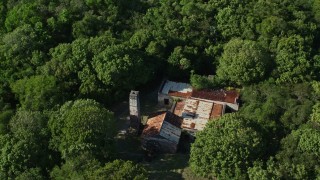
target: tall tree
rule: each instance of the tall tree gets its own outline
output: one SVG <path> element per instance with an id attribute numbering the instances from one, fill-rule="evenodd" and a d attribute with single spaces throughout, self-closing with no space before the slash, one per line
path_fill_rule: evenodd
<path id="1" fill-rule="evenodd" d="M 315 125 L 308 124 L 302 126 L 297 130 L 295 130 L 281 141 L 282 143 L 280 152 L 276 155 L 279 165 L 279 171 L 282 177 L 286 179 L 313 179 L 320 175 L 319 171 L 320 153 L 320 138 L 319 124 Z M 294 169 L 292 171 L 288 169 Z"/>
<path id="2" fill-rule="evenodd" d="M 45 76 L 40 75 L 36 76 L 33 76 L 29 78 L 27 78 L 21 79 L 12 84 L 12 91 L 15 93 L 19 100 L 22 108 L 28 110 L 32 110 L 36 111 L 39 110 L 43 110 L 51 108 L 55 105 L 59 103 L 60 99 L 59 98 L 59 88 L 57 85 L 55 77 L 51 76 Z"/>
<path id="3" fill-rule="evenodd" d="M 36 28 L 28 24 L 26 24 L 16 28 L 12 32 L 5 34 L 1 40 L 0 45 L 0 53 L 3 60 L 1 63 L 1 69 L 4 69 L 4 74 L 3 74 L 7 81 L 11 82 L 15 80 L 35 74 L 36 67 L 43 64 L 45 55 L 41 51 L 47 47 L 45 43 L 47 42 L 49 38 L 47 34 L 43 30 L 43 24 L 37 24 Z"/>
<path id="4" fill-rule="evenodd" d="M 119 160 L 115 160 L 106 164 L 105 165 L 105 166 L 98 169 L 94 172 L 91 178 L 96 179 L 102 180 L 105 179 L 115 180 L 119 179 L 130 180 L 146 180 L 147 178 L 147 173 L 145 169 L 141 166 L 133 163 L 134 162 L 129 161 Z"/>
<path id="5" fill-rule="evenodd" d="M 90 153 L 84 152 L 76 156 L 68 158 L 61 166 L 55 166 L 50 173 L 50 175 L 51 179 L 58 180 L 70 180 L 75 179 L 82 180 L 89 179 L 93 179 L 95 178 L 90 178 L 91 174 L 96 170 L 100 168 L 101 166 L 100 162 L 93 157 Z"/>
<path id="6" fill-rule="evenodd" d="M 3 134 L 5 134 L 9 132 L 9 127 L 8 125 L 11 118 L 14 114 L 14 111 L 11 109 L 7 109 L 2 107 L 0 111 L 0 135 Z M 0 104 L 1 104 L 1 100 L 0 99 Z M 0 106 L 1 108 L 1 105 Z"/>
<path id="7" fill-rule="evenodd" d="M 310 48 L 308 44 L 304 39 L 304 38 L 298 35 L 294 35 L 286 38 L 280 39 L 277 48 L 277 53 L 275 59 L 277 66 L 276 70 L 279 75 L 277 81 L 279 83 L 285 83 L 289 82 L 292 83 L 296 83 L 304 81 L 310 78 L 309 70 L 311 64 L 309 59 L 310 57 Z"/>
<path id="8" fill-rule="evenodd" d="M 88 154 L 84 153 L 76 157 L 69 159 L 60 167 L 57 166 L 52 170 L 50 175 L 52 179 L 57 180 L 61 180 L 65 179 L 69 180 L 76 179 L 83 180 L 87 179 L 106 180 L 116 180 L 120 179 L 127 180 L 143 180 L 147 179 L 147 173 L 145 169 L 141 166 L 133 163 L 132 161 L 116 160 L 106 163 L 103 167 L 98 161 Z"/>
<path id="9" fill-rule="evenodd" d="M 33 2 L 25 3 L 19 3 L 13 7 L 13 8 L 8 11 L 5 22 L 5 26 L 8 32 L 12 31 L 16 28 L 26 24 L 34 25 L 37 23 L 41 22 L 43 18 L 43 16 L 39 10 L 39 8 L 37 8 L 38 4 L 34 2 L 32 3 Z"/>
<path id="10" fill-rule="evenodd" d="M 272 137 L 267 139 L 271 143 L 268 147 L 268 151 L 272 156 L 278 149 L 279 143 L 282 138 L 308 121 L 314 101 L 318 99 L 317 97 L 313 95 L 313 91 L 307 82 L 305 83 L 293 85 L 280 86 L 275 83 L 275 81 L 270 81 L 251 86 L 247 86 L 243 89 L 241 97 L 243 104 L 242 108 L 240 108 L 240 112 L 247 117 L 249 117 L 257 122 L 268 132 L 267 136 Z"/>
<path id="11" fill-rule="evenodd" d="M 114 118 L 112 113 L 93 100 L 85 100 L 82 99 L 74 101 L 69 101 L 62 106 L 59 111 L 53 114 L 49 122 L 49 126 L 52 135 L 51 144 L 54 150 L 61 152 L 63 158 L 65 159 L 77 156 L 83 152 L 87 152 L 91 153 L 97 157 L 102 159 L 106 158 L 110 158 L 111 154 L 113 151 L 113 138 L 115 134 L 114 127 Z"/>
<path id="12" fill-rule="evenodd" d="M 10 122 L 10 128 L 11 132 L 7 134 L 0 137 L 0 173 L 4 175 L 5 179 L 11 178 L 15 178 L 25 172 L 32 168 L 37 168 L 41 171 L 40 175 L 45 175 L 46 169 L 50 169 L 53 162 L 50 159 L 50 152 L 48 148 L 49 142 L 49 133 L 47 127 L 47 116 L 42 113 L 38 112 L 23 111 L 19 110 L 13 117 Z"/>
<path id="13" fill-rule="evenodd" d="M 250 121 L 238 114 L 226 114 L 217 120 L 209 122 L 204 130 L 196 133 L 196 139 L 191 148 L 190 165 L 193 171 L 199 175 L 207 177 L 223 179 L 236 178 L 245 178 L 246 174 L 247 168 L 250 167 L 255 160 L 261 158 L 264 153 L 264 141 L 262 137 L 255 128 L 255 125 L 251 124 Z"/>
<path id="14" fill-rule="evenodd" d="M 223 80 L 228 80 L 232 83 L 239 85 L 244 85 L 260 81 L 267 75 L 271 61 L 268 55 L 265 51 L 259 44 L 254 41 L 237 39 L 232 39 L 225 45 L 223 54 L 219 61 L 219 65 L 217 71 L 217 75 Z"/>
<path id="15" fill-rule="evenodd" d="M 151 79 L 155 72 L 154 67 L 155 63 L 151 63 L 149 58 L 142 53 L 128 48 L 123 44 L 106 47 L 106 49 L 99 54 L 95 56 L 93 60 L 94 68 L 97 74 L 97 77 L 108 87 L 112 89 L 117 89 L 128 90 L 138 86 L 146 82 Z"/>

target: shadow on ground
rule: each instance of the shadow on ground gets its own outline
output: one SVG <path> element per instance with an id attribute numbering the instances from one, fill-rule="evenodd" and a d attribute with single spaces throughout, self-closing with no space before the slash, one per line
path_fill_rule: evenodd
<path id="1" fill-rule="evenodd" d="M 181 172 L 188 166 L 188 162 L 189 156 L 186 154 L 159 154 L 150 162 L 145 162 L 143 163 L 148 170 L 149 172 L 149 178 L 152 179 L 183 179 Z"/>

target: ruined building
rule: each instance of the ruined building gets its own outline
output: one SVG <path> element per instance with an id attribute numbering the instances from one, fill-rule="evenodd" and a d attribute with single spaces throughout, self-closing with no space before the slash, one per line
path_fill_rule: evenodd
<path id="1" fill-rule="evenodd" d="M 158 103 L 168 104 L 172 106 L 173 113 L 178 116 L 183 118 L 183 121 L 181 127 L 192 135 L 199 130 L 203 130 L 206 124 L 211 120 L 213 120 L 223 115 L 224 113 L 238 111 L 239 107 L 238 99 L 239 97 L 239 92 L 235 90 L 226 90 L 222 89 L 216 90 L 196 90 L 192 88 L 189 84 L 170 81 L 167 80 L 163 82 L 158 92 Z"/>
<path id="2" fill-rule="evenodd" d="M 140 112 L 140 106 L 139 91 L 131 91 L 129 97 L 129 102 L 130 120 L 130 127 L 133 132 L 134 130 L 134 133 L 138 133 L 140 128 L 141 121 Z"/>
<path id="3" fill-rule="evenodd" d="M 153 151 L 174 153 L 177 149 L 179 142 L 182 130 L 185 131 L 193 137 L 197 131 L 203 130 L 208 122 L 216 119 L 226 113 L 231 112 L 238 111 L 239 107 L 238 99 L 239 97 L 239 92 L 235 90 L 226 90 L 222 89 L 214 90 L 196 90 L 192 88 L 190 84 L 170 81 L 167 80 L 163 82 L 158 92 L 158 102 L 168 107 L 171 107 L 171 111 L 163 112 L 151 116 L 150 115 L 142 133 L 142 145 L 144 149 Z"/>
<path id="4" fill-rule="evenodd" d="M 182 118 L 174 114 L 169 111 L 162 112 L 158 112 L 149 116 L 149 118 L 142 133 L 142 146 L 145 150 L 154 152 L 171 153 L 175 153 L 177 150 L 181 134 L 181 128 Z"/>

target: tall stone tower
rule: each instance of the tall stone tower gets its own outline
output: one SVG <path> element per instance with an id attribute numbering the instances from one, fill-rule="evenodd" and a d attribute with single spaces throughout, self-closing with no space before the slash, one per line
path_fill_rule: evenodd
<path id="1" fill-rule="evenodd" d="M 129 97 L 129 101 L 130 119 L 130 126 L 132 130 L 136 131 L 137 134 L 139 131 L 141 121 L 140 112 L 140 104 L 139 95 L 139 91 L 131 91 Z"/>

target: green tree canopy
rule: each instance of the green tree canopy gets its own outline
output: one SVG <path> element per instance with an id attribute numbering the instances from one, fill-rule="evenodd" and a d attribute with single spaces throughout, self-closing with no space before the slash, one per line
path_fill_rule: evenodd
<path id="1" fill-rule="evenodd" d="M 47 76 L 39 75 L 37 76 L 33 76 L 29 78 L 27 78 L 21 79 L 12 84 L 12 90 L 16 95 L 18 98 L 22 108 L 28 110 L 40 110 L 49 109 L 51 108 L 58 103 L 59 103 L 59 88 L 57 85 L 55 77 L 51 76 Z"/>
<path id="2" fill-rule="evenodd" d="M 7 110 L 1 110 L 0 113 L 0 134 L 5 134 L 9 132 L 9 127 L 8 125 L 11 118 L 14 114 L 14 111 L 9 109 Z"/>
<path id="3" fill-rule="evenodd" d="M 43 17 L 37 7 L 38 6 L 37 3 L 28 3 L 24 2 L 26 3 L 19 3 L 11 9 L 10 10 L 7 15 L 6 21 L 5 22 L 5 26 L 7 30 L 7 31 L 11 31 L 16 28 L 25 24 L 29 24 L 33 25 L 37 23 L 37 22 L 41 22 L 41 21 Z"/>
<path id="4" fill-rule="evenodd" d="M 108 47 L 98 55 L 94 57 L 93 61 L 95 70 L 97 74 L 97 76 L 107 87 L 123 89 L 124 90 L 128 90 L 146 82 L 151 79 L 154 73 L 154 65 L 150 63 L 148 57 L 144 56 L 141 52 L 133 50 L 128 48 L 124 45 L 116 45 Z"/>
<path id="5" fill-rule="evenodd" d="M 310 77 L 309 69 L 311 64 L 309 59 L 310 57 L 310 49 L 307 42 L 304 39 L 304 38 L 298 35 L 294 35 L 286 38 L 280 39 L 277 48 L 277 52 L 275 60 L 277 65 L 276 71 L 279 76 L 277 80 L 278 83 L 289 83 L 287 82 L 294 83 L 301 82 L 305 80 Z"/>
<path id="6" fill-rule="evenodd" d="M 259 161 L 254 162 L 253 166 L 248 168 L 247 174 L 248 172 L 249 179 L 254 180 L 259 180 L 257 179 L 264 180 L 275 179 L 279 179 L 277 168 L 277 166 L 274 160 L 274 158 L 270 158 L 265 164 L 266 164 L 265 167 L 263 162 Z"/>
<path id="7" fill-rule="evenodd" d="M 56 166 L 51 173 L 50 177 L 55 180 L 65 180 L 65 179 L 69 180 L 76 179 L 83 180 L 87 179 L 104 180 L 117 180 L 121 179 L 126 180 L 143 180 L 147 179 L 147 173 L 143 166 L 140 166 L 130 161 L 119 160 L 115 160 L 107 163 L 103 166 L 101 166 L 100 162 L 95 159 L 90 154 L 86 153 L 82 153 L 81 155 L 69 159 L 60 167 Z"/>
<path id="8" fill-rule="evenodd" d="M 27 139 L 20 140 L 8 134 L 0 137 L 0 143 L 1 141 L 0 150 L 1 153 L 0 158 L 0 171 L 1 176 L 5 177 L 4 179 L 14 178 L 30 168 L 40 167 L 40 162 L 44 160 L 42 155 L 40 154 L 44 153 L 42 148 L 38 141 L 31 140 Z"/>
<path id="9" fill-rule="evenodd" d="M 320 124 L 320 104 L 318 101 L 313 107 L 311 116 L 310 121 L 313 122 Z"/>
<path id="10" fill-rule="evenodd" d="M 110 158 L 113 147 L 113 138 L 115 134 L 114 125 L 114 118 L 112 113 L 93 100 L 88 99 L 86 100 L 81 99 L 74 101 L 69 101 L 62 106 L 59 111 L 52 115 L 49 122 L 49 126 L 52 136 L 51 144 L 54 149 L 60 151 L 65 159 L 76 156 L 82 152 L 89 152 L 102 159 L 105 158 Z"/>
<path id="11" fill-rule="evenodd" d="M 50 52 L 51 60 L 49 61 L 43 66 L 39 68 L 42 73 L 49 76 L 53 76 L 57 79 L 57 83 L 65 97 L 76 96 L 78 95 L 87 97 L 89 96 L 96 97 L 107 96 L 104 94 L 110 90 L 98 79 L 95 71 L 92 65 L 92 58 L 94 54 L 98 54 L 105 48 L 106 44 L 113 43 L 111 35 L 109 33 L 105 33 L 103 36 L 99 36 L 91 39 L 80 38 L 76 40 L 71 43 L 60 44 L 54 48 L 52 48 Z"/>
<path id="12" fill-rule="evenodd" d="M 268 71 L 270 60 L 267 54 L 259 44 L 253 41 L 247 40 L 236 39 L 232 39 L 225 45 L 223 54 L 219 61 L 219 65 L 217 70 L 217 74 L 222 80 L 226 80 L 238 85 L 243 85 L 260 81 L 265 77 Z"/>
<path id="13" fill-rule="evenodd" d="M 147 173 L 145 169 L 141 166 L 133 163 L 134 162 L 129 161 L 119 160 L 115 160 L 111 162 L 106 164 L 105 166 L 98 169 L 93 173 L 93 179 L 104 180 L 104 179 L 113 180 L 123 179 L 124 180 L 146 180 L 147 178 Z"/>
<path id="14" fill-rule="evenodd" d="M 258 29 L 262 36 L 272 38 L 273 36 L 277 36 L 282 34 L 285 31 L 287 24 L 281 17 L 275 16 L 270 16 L 266 18 L 261 22 L 261 23 Z"/>
<path id="15" fill-rule="evenodd" d="M 46 115 L 38 111 L 28 111 L 20 110 L 16 112 L 16 113 L 10 121 L 9 126 L 10 124 L 10 129 L 14 136 L 20 139 L 37 138 L 39 140 L 44 137 L 48 137 L 47 122 L 48 120 Z"/>
<path id="16" fill-rule="evenodd" d="M 24 77 L 27 77 L 34 74 L 37 66 L 39 66 L 43 64 L 45 60 L 43 59 L 44 55 L 41 51 L 42 49 L 46 49 L 47 47 L 45 43 L 48 42 L 49 37 L 43 30 L 43 24 L 39 23 L 34 27 L 28 24 L 23 25 L 18 27 L 13 31 L 2 36 L 0 44 L 0 57 L 3 58 L 3 62 L 1 62 L 1 69 L 5 68 L 3 76 L 10 82 Z"/>
<path id="17" fill-rule="evenodd" d="M 114 131 L 113 114 L 101 106 L 98 102 L 110 107 L 127 98 L 128 90 L 135 89 L 149 92 L 161 79 L 166 78 L 176 81 L 189 81 L 197 89 L 216 89 L 231 86 L 242 87 L 240 115 L 226 118 L 239 120 L 243 125 L 233 122 L 209 126 L 217 131 L 214 135 L 225 141 L 210 142 L 211 136 L 200 145 L 201 138 L 194 144 L 216 154 L 214 159 L 207 152 L 198 150 L 204 158 L 193 155 L 192 166 L 198 167 L 200 174 L 208 173 L 211 178 L 252 178 L 315 179 L 320 166 L 311 160 L 316 157 L 312 147 L 317 148 L 316 130 L 318 129 L 319 115 L 320 83 L 316 82 L 320 76 L 320 0 L 160 0 L 19 0 L 0 0 L 0 175 L 0 179 L 41 179 L 41 174 L 47 180 L 50 169 L 56 164 L 54 179 L 89 179 L 98 176 L 105 177 L 108 172 L 118 178 L 125 176 L 133 178 L 124 170 L 134 174 L 135 165 L 125 162 L 114 162 L 113 166 L 105 165 L 112 154 Z M 266 144 L 263 157 L 260 156 L 260 144 Z M 214 149 L 205 146 L 206 144 L 223 147 Z M 302 157 L 311 163 L 308 165 L 301 162 Z M 301 138 L 308 144 L 298 145 Z M 259 124 L 259 135 L 253 125 Z M 256 147 L 259 155 L 252 153 Z M 243 123 L 247 118 L 250 123 Z M 301 158 L 296 157 L 300 152 Z"/>
<path id="18" fill-rule="evenodd" d="M 255 160 L 262 157 L 264 150 L 264 142 L 260 134 L 248 120 L 238 114 L 226 114 L 217 120 L 209 122 L 204 130 L 196 134 L 196 139 L 191 148 L 190 165 L 194 172 L 200 175 L 215 178 L 229 179 L 230 178 L 244 178 L 248 167 L 250 167 Z"/>
<path id="19" fill-rule="evenodd" d="M 314 0 L 313 7 L 312 5 L 313 9 L 314 17 L 317 22 L 320 22 L 320 1 L 318 0 Z"/>
<path id="20" fill-rule="evenodd" d="M 40 168 L 31 168 L 22 173 L 18 176 L 17 175 L 16 180 L 45 180 L 45 177 L 43 176 Z"/>
<path id="21" fill-rule="evenodd" d="M 314 116 L 311 116 L 311 120 L 305 124 L 301 125 L 297 130 L 294 130 L 284 138 L 281 140 L 281 144 L 280 149 L 276 154 L 275 158 L 271 157 L 269 159 L 266 163 L 260 162 L 255 162 L 253 167 L 249 168 L 248 172 L 250 179 L 315 179 L 320 177 L 319 164 L 320 157 L 320 153 L 319 148 L 320 148 L 319 129 L 319 123 L 314 120 Z M 317 106 L 313 107 L 317 109 Z M 314 113 L 318 113 L 315 110 Z"/>
<path id="22" fill-rule="evenodd" d="M 9 125 L 11 132 L 7 134 L 0 137 L 0 174 L 4 175 L 5 179 L 14 178 L 18 176 L 32 168 L 39 168 L 41 171 L 41 173 L 45 172 L 46 168 L 51 168 L 51 163 L 49 159 L 50 155 L 50 152 L 48 148 L 49 142 L 49 133 L 47 127 L 47 116 L 42 113 L 38 112 L 23 111 L 19 110 L 12 118 Z"/>
<path id="23" fill-rule="evenodd" d="M 312 111 L 312 107 L 314 103 L 314 101 L 318 99 L 317 97 L 313 96 L 313 91 L 308 83 L 303 83 L 299 84 L 282 86 L 276 85 L 274 81 L 270 81 L 268 82 L 264 82 L 257 85 L 247 86 L 242 92 L 241 98 L 244 103 L 243 107 L 240 109 L 241 113 L 248 117 L 250 117 L 260 124 L 263 127 L 270 130 L 270 136 L 274 135 L 278 135 L 281 137 L 274 138 L 279 140 L 284 134 L 288 134 L 292 130 L 297 129 L 301 125 L 307 122 L 308 118 Z"/>
<path id="24" fill-rule="evenodd" d="M 302 126 L 298 129 L 293 131 L 288 136 L 281 140 L 281 148 L 276 157 L 276 168 L 274 168 L 274 174 L 276 174 L 278 178 L 285 179 L 314 179 L 320 176 L 319 168 L 320 156 L 320 138 L 319 124 L 316 125 L 312 124 L 307 124 Z M 266 167 L 269 168 L 269 166 Z"/>
<path id="25" fill-rule="evenodd" d="M 91 174 L 93 174 L 93 172 L 101 167 L 100 162 L 93 157 L 90 153 L 84 152 L 74 157 L 68 158 L 65 163 L 62 164 L 61 167 L 57 166 L 54 167 L 50 174 L 50 177 L 55 180 L 71 180 L 75 179 L 82 180 L 90 179 Z"/>

